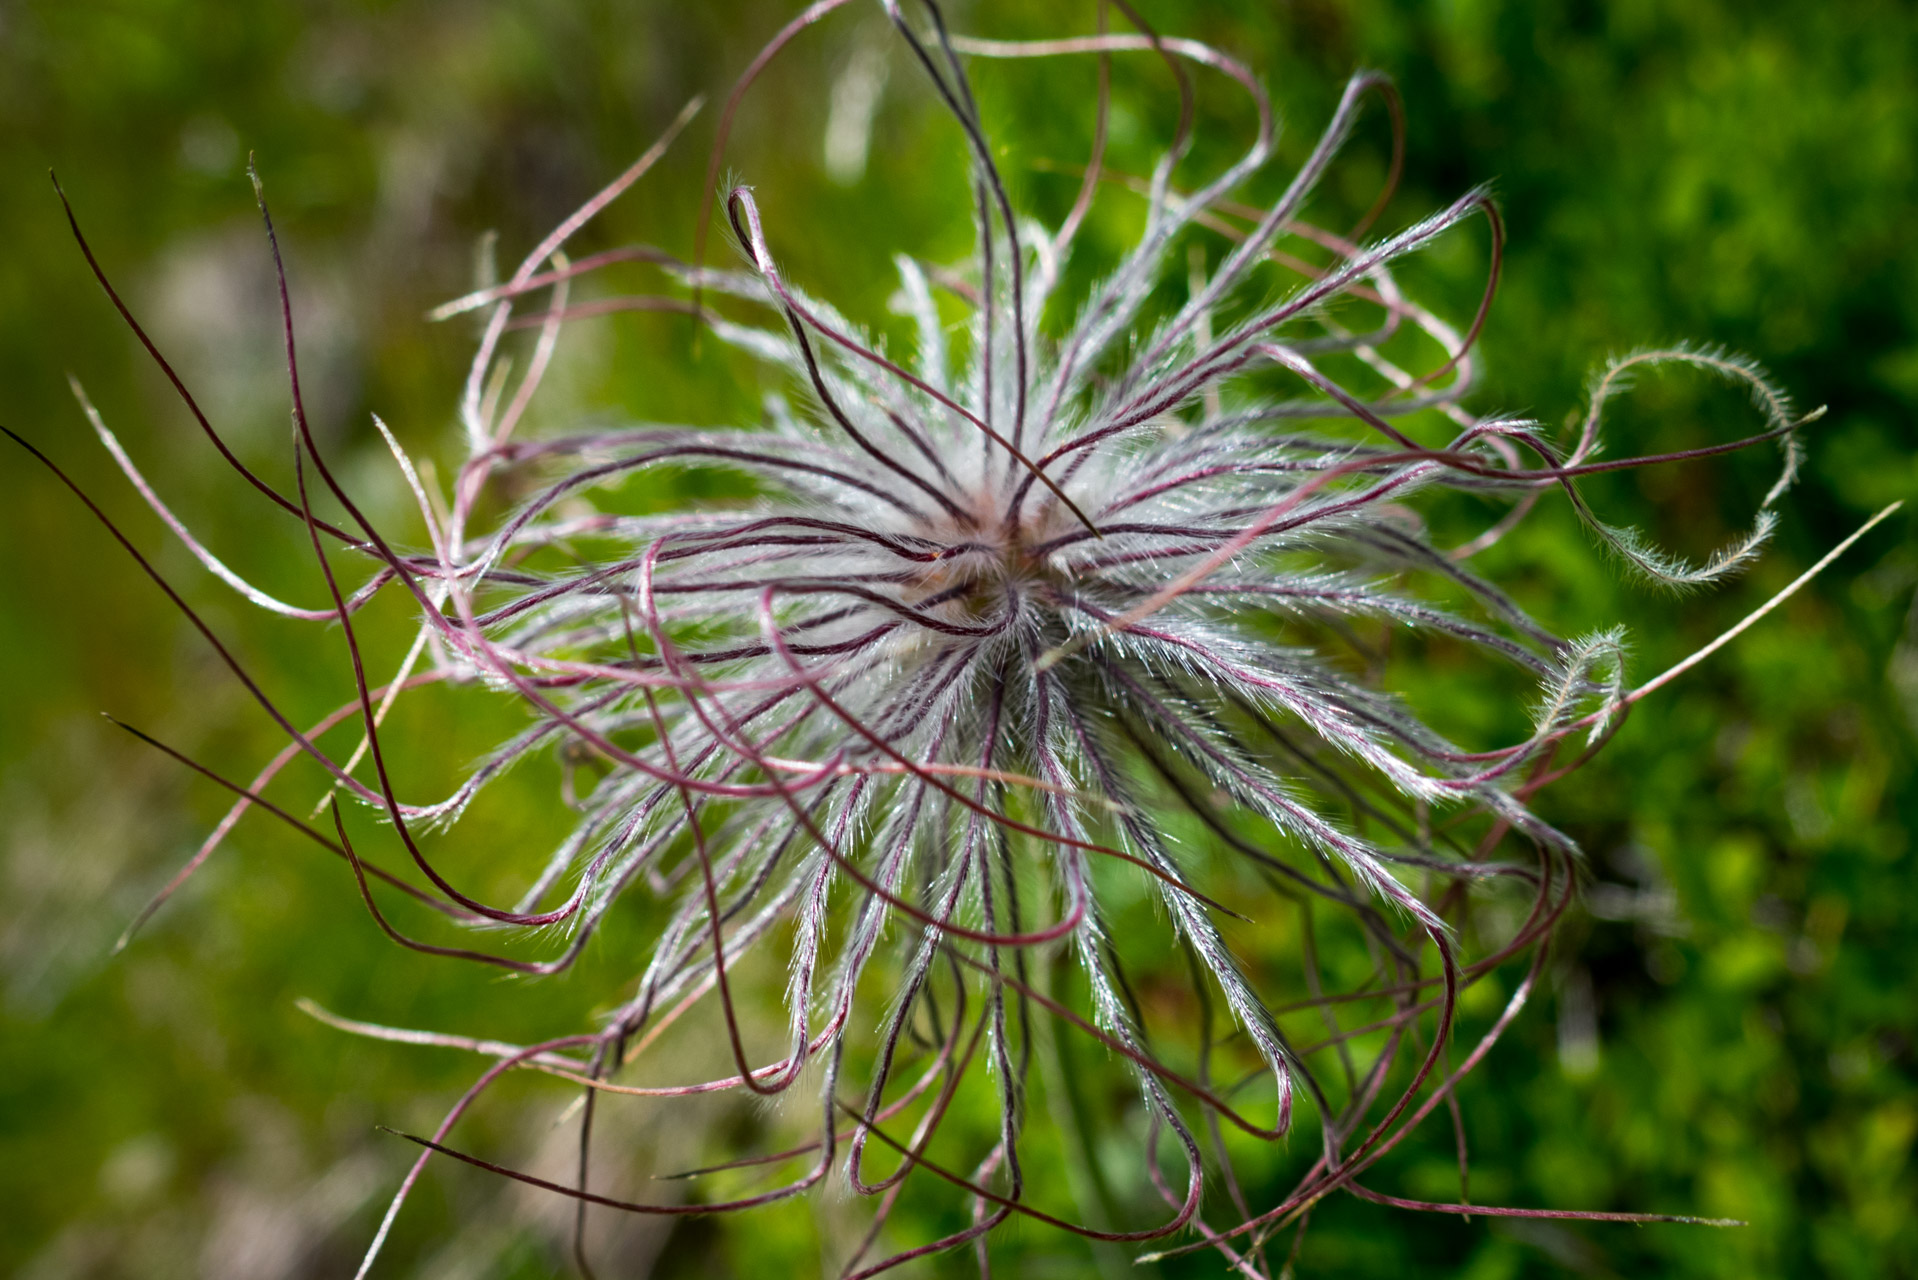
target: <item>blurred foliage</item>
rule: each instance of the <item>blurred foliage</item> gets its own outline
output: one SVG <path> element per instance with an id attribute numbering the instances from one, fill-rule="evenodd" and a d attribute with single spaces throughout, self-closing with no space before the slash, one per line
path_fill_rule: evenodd
<path id="1" fill-rule="evenodd" d="M 221 468 L 90 280 L 43 173 L 56 166 L 99 255 L 250 463 L 275 478 L 290 472 L 267 261 L 242 169 L 256 152 L 287 245 L 317 419 L 375 509 L 406 516 L 367 414 L 377 410 L 421 456 L 443 454 L 470 332 L 420 317 L 467 286 L 482 231 L 512 257 L 647 144 L 688 96 L 723 89 L 796 4 L 329 0 L 238 7 L 206 0 L 0 0 L 0 420 L 40 442 L 113 510 L 298 718 L 320 714 L 350 689 L 336 634 L 255 616 L 169 543 L 88 434 L 64 383 L 71 370 L 197 532 L 270 590 L 316 599 L 302 534 Z M 1586 914 L 1553 962 L 1553 984 L 1462 1093 L 1480 1202 L 1738 1216 L 1748 1228 L 1606 1228 L 1430 1219 L 1349 1201 L 1321 1206 L 1299 1263 L 1308 1276 L 1912 1276 L 1918 1252 L 1918 990 L 1914 857 L 1918 546 L 1904 513 L 1761 627 L 1637 711 L 1614 745 L 1545 804 L 1591 855 Z M 278 742 L 195 635 L 50 477 L 13 452 L 0 467 L 0 1193 L 0 1267 L 27 1276 L 305 1276 L 347 1271 L 411 1153 L 372 1125 L 428 1126 L 473 1071 L 453 1053 L 353 1041 L 300 1015 L 296 997 L 377 1021 L 523 1037 L 565 1031 L 627 972 L 617 931 L 570 976 L 531 989 L 396 951 L 378 937 L 336 865 L 254 819 L 122 955 L 113 938 L 217 820 L 223 798 L 95 717 L 104 707 L 230 773 L 249 777 Z M 1158 0 L 1153 20 L 1236 51 L 1265 75 L 1289 122 L 1284 155 L 1296 161 L 1355 65 L 1391 72 L 1411 117 L 1401 223 L 1482 181 L 1495 184 L 1512 237 L 1475 403 L 1558 420 L 1581 409 L 1585 376 L 1610 353 L 1681 339 L 1723 344 L 1763 361 L 1804 405 L 1830 405 L 1774 549 L 1743 582 L 1679 600 L 1633 586 L 1552 503 L 1483 566 L 1561 632 L 1627 621 L 1641 678 L 1680 658 L 1766 598 L 1881 504 L 1918 495 L 1918 262 L 1918 10 L 1889 1 L 1596 0 Z M 883 39 L 871 5 L 802 38 L 743 108 L 728 164 L 758 185 L 789 275 L 882 327 L 894 250 L 955 259 L 968 237 L 957 137 L 897 60 L 863 177 L 842 186 L 820 162 L 829 86 L 861 45 Z M 719 422 L 755 413 L 761 388 L 677 321 L 650 317 L 579 329 L 551 410 Z M 382 1274 L 532 1276 L 558 1273 L 566 1210 L 471 1171 L 439 1168 L 403 1217 Z M 847 1208 L 832 1198 L 742 1220 L 600 1224 L 617 1275 L 810 1271 Z M 1090 119 L 1090 72 L 990 67 L 980 82 L 1025 207 L 1056 219 Z M 1739 527 L 1765 486 L 1764 458 L 1737 458 L 1614 479 L 1592 490 L 1604 514 L 1697 552 Z M 447 694 L 393 727 L 405 788 L 441 785 L 516 721 L 496 702 Z M 677 152 L 587 238 L 691 249 L 712 111 Z M 1738 407 L 1677 378 L 1647 384 L 1615 419 L 1613 455 L 1695 446 L 1745 429 Z M 475 875 L 555 821 L 556 765 L 502 783 L 465 825 Z M 1413 652 L 1399 676 L 1435 722 L 1492 741 L 1511 721 L 1470 675 Z M 545 1151 L 561 1094 L 515 1084 L 467 1130 L 479 1147 Z M 1120 61 L 1116 155 L 1146 155 L 1176 103 L 1149 60 Z M 1092 6 L 980 2 L 955 6 L 959 28 L 1009 36 L 1090 29 Z M 1115 1260 L 1023 1225 L 994 1245 L 1005 1275 L 1074 1275 Z M 641 1174 L 698 1159 L 697 1115 L 636 1119 L 614 1142 Z M 1381 1191 L 1453 1196 L 1451 1135 L 1438 1126 L 1381 1169 Z M 1427 260 L 1424 288 L 1462 318 L 1476 295 L 1485 246 L 1464 235 Z M 1370 201 L 1387 140 L 1373 119 L 1321 202 L 1336 215 Z M 1247 128 L 1239 102 L 1207 88 L 1200 123 L 1222 148 Z M 1118 198 L 1093 222 L 1090 259 L 1125 243 Z M 281 794 L 302 809 L 322 792 L 317 774 L 292 772 Z M 1435 510 L 1442 529 L 1484 512 Z"/>

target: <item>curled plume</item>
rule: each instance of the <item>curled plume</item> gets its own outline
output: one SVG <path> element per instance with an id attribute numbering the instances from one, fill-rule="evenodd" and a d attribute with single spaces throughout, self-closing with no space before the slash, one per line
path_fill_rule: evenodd
<path id="1" fill-rule="evenodd" d="M 326 1020 L 358 1033 L 462 1048 L 491 1061 L 421 1148 L 366 1257 L 370 1268 L 408 1192 L 436 1152 L 604 1209 L 663 1215 L 756 1209 L 837 1181 L 873 1206 L 871 1231 L 837 1249 L 846 1276 L 969 1244 L 1015 1216 L 1157 1253 L 1210 1248 L 1243 1276 L 1279 1275 L 1316 1202 L 1336 1192 L 1426 1211 L 1647 1221 L 1648 1217 L 1403 1201 L 1367 1188 L 1367 1173 L 1440 1109 L 1520 1012 L 1576 891 L 1578 851 L 1530 802 L 1604 744 L 1636 701 L 1704 654 L 1634 689 L 1619 630 L 1563 639 L 1537 623 L 1469 564 L 1555 492 L 1637 572 L 1686 588 L 1732 573 L 1758 550 L 1796 465 L 1800 415 L 1752 364 L 1705 349 L 1644 352 L 1612 363 L 1569 437 L 1463 407 L 1504 244 L 1497 208 L 1480 190 L 1389 236 L 1345 229 L 1306 220 L 1313 194 L 1369 102 L 1400 123 L 1400 100 L 1380 75 L 1353 76 L 1310 154 L 1267 206 L 1234 199 L 1274 158 L 1274 114 L 1252 71 L 1223 52 L 1153 31 L 1123 0 L 1101 5 L 1095 34 L 1020 44 L 955 36 L 934 4 L 883 3 L 900 48 L 964 136 L 976 224 L 973 255 L 946 269 L 899 257 L 899 304 L 917 339 L 898 356 L 779 268 L 780 212 L 744 185 L 714 192 L 731 266 L 634 247 L 569 258 L 569 240 L 655 164 L 695 111 L 528 254 L 507 280 L 438 309 L 482 323 L 460 407 L 466 458 L 442 495 L 379 425 L 418 504 L 425 540 L 407 548 L 369 521 L 308 429 L 281 272 L 296 468 L 291 492 L 241 471 L 308 534 L 330 603 L 296 608 L 254 589 L 186 533 L 89 405 L 85 410 L 127 476 L 206 567 L 266 609 L 343 629 L 357 693 L 319 725 L 295 726 L 174 590 L 152 573 L 287 735 L 284 752 L 235 793 L 233 809 L 168 893 L 256 806 L 341 858 L 378 925 L 404 947 L 538 976 L 568 968 L 622 898 L 653 899 L 650 953 L 597 1026 L 531 1046 Z M 759 426 L 644 426 L 528 438 L 518 431 L 569 322 L 628 308 L 679 311 L 783 380 Z M 801 1099 L 797 1145 L 730 1152 L 681 1198 L 635 1203 L 595 1191 L 584 1174 L 596 1108 L 664 1106 L 713 1093 Z M 1579 492 L 1582 476 L 1762 444 L 1781 446 L 1785 466 L 1749 534 L 1699 566 L 1603 523 Z M 1057 228 L 1018 216 L 968 75 L 980 58 L 1096 63 L 1099 89 L 1078 196 Z M 506 902 L 473 897 L 442 829 L 516 760 L 546 751 L 597 763 L 572 827 Z M 1376 683 L 1376 637 L 1402 627 L 1439 637 L 1536 682 L 1532 733 L 1498 750 L 1466 751 Z M 481 681 L 532 717 L 443 800 L 402 799 L 382 748 L 381 723 L 408 691 L 447 680 Z M 1760 419 L 1748 438 L 1676 455 L 1599 461 L 1602 410 L 1638 370 L 1683 365 L 1748 389 Z M 542 1071 L 582 1090 L 580 1176 L 561 1184 L 462 1151 L 453 1128 L 497 1080 Z M 1163 153 L 1143 178 L 1111 173 L 1104 162 L 1112 60 L 1162 63 L 1180 101 Z M 1395 274 L 1402 260 L 1475 221 L 1490 232 L 1483 301 L 1461 328 L 1407 297 Z M 593 503 L 637 475 L 734 472 L 753 498 L 637 517 Z M 1210 75 L 1249 99 L 1250 142 L 1223 170 L 1192 174 L 1195 81 Z M 1137 238 L 1090 288 L 1069 288 L 1065 268 L 1091 206 L 1102 198 L 1144 207 Z M 1464 546 L 1435 546 L 1415 513 L 1441 487 L 1509 503 L 1509 514 Z M 362 648 L 354 619 L 367 600 L 398 592 L 417 605 L 418 635 L 388 676 Z M 318 828 L 261 794 L 301 755 L 333 778 L 333 820 Z M 1087 1167 L 1094 1123 L 1136 1152 L 1129 1178 L 1102 1197 L 1030 1170 Z M 1452 1043 L 1460 992 L 1507 964 L 1520 975 L 1502 1011 L 1470 1042 Z M 904 1239 L 889 1218 L 907 1186 L 965 1208 L 940 1238 Z M 347 838 L 340 800 L 383 814 L 404 872 L 376 866 Z M 663 274 L 660 293 L 572 300 L 582 279 L 633 262 Z M 738 101 L 772 57 L 846 0 L 820 0 L 772 40 L 726 104 L 713 170 Z M 673 1078 L 675 1035 L 723 1043 L 728 1066 L 713 1079 Z M 438 908 L 440 941 L 408 935 L 380 904 L 398 891 Z M 362 748 L 338 761 L 316 744 L 326 729 L 358 721 Z M 510 476 L 518 505 L 486 528 L 482 497 Z M 539 959 L 494 950 L 503 930 L 527 934 Z M 337 526 L 313 514 L 316 490 L 346 513 Z M 1360 962 L 1322 965 L 1328 945 Z"/>

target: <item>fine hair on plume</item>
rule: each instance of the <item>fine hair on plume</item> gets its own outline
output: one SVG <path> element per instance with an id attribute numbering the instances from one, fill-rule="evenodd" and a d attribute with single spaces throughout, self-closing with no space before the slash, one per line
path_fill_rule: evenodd
<path id="1" fill-rule="evenodd" d="M 256 807 L 330 852 L 380 929 L 404 948 L 536 978 L 569 969 L 620 902 L 645 901 L 649 950 L 577 1033 L 533 1044 L 374 1025 L 301 1002 L 312 1016 L 356 1035 L 465 1050 L 484 1065 L 418 1150 L 364 1256 L 367 1275 L 429 1160 L 441 1154 L 571 1199 L 581 1271 L 588 1210 L 674 1216 L 753 1210 L 833 1185 L 870 1210 L 863 1235 L 829 1243 L 830 1267 L 855 1278 L 962 1245 L 990 1272 L 989 1233 L 1015 1216 L 1152 1258 L 1201 1249 L 1250 1278 L 1291 1272 L 1314 1206 L 1335 1192 L 1422 1212 L 1629 1222 L 1705 1219 L 1469 1204 L 1458 1087 L 1521 1013 L 1578 891 L 1580 852 L 1531 802 L 1606 745 L 1635 705 L 1760 620 L 1893 510 L 1881 513 L 1737 627 L 1651 680 L 1628 679 L 1624 629 L 1559 637 L 1471 566 L 1543 502 L 1563 501 L 1630 574 L 1693 590 L 1746 568 L 1771 534 L 1810 422 L 1752 362 L 1709 347 L 1646 349 L 1609 362 L 1567 432 L 1467 408 L 1506 233 L 1484 189 L 1389 234 L 1373 234 L 1403 162 L 1403 106 L 1383 75 L 1354 74 L 1306 157 L 1267 204 L 1241 198 L 1274 162 L 1279 124 L 1257 75 L 1228 52 L 1155 30 L 1128 0 L 1097 0 L 1094 33 L 1016 42 L 955 34 L 933 0 L 881 0 L 898 65 L 915 71 L 964 140 L 975 246 L 965 262 L 936 266 L 901 252 L 893 305 L 914 338 L 905 356 L 781 268 L 782 210 L 743 181 L 719 181 L 736 108 L 773 59 L 851 0 L 818 0 L 774 35 L 722 105 L 691 256 L 639 244 L 571 255 L 571 240 L 654 167 L 702 108 L 693 101 L 637 161 L 528 251 L 510 274 L 432 312 L 477 323 L 479 341 L 458 400 L 462 455 L 444 487 L 375 419 L 420 523 L 377 528 L 309 427 L 280 243 L 254 177 L 278 283 L 293 429 L 290 485 L 243 465 L 71 227 L 101 286 L 229 468 L 306 533 L 324 602 L 288 604 L 233 571 L 170 510 L 75 382 L 80 409 L 139 495 L 206 569 L 260 608 L 340 631 L 354 696 L 300 725 L 101 507 L 36 446 L 7 432 L 69 487 L 201 634 L 287 740 L 250 781 L 230 780 L 137 728 L 122 726 L 234 796 L 228 815 L 129 928 L 123 946 Z M 629 311 L 667 311 L 767 373 L 763 421 L 605 426 L 560 435 L 521 430 L 569 326 Z M 1605 522 L 1580 490 L 1583 477 L 1762 447 L 1783 459 L 1749 531 L 1697 564 Z M 968 72 L 975 62 L 1049 60 L 1087 80 L 1086 152 L 1049 168 L 1078 182 L 1056 227 L 1020 215 Z M 607 1107 L 685 1107 L 720 1095 L 779 1102 L 762 1127 L 792 1140 L 732 1151 L 631 1201 L 588 1179 L 595 1121 Z M 1380 685 L 1379 639 L 1403 628 L 1513 671 L 1537 688 L 1522 740 L 1468 751 Z M 487 687 L 530 717 L 437 801 L 402 796 L 380 730 L 407 694 L 438 683 Z M 455 823 L 490 780 L 541 752 L 564 759 L 569 830 L 524 867 L 513 900 L 478 897 Z M 1742 439 L 1655 456 L 1603 457 L 1604 409 L 1655 370 L 1704 374 L 1749 395 L 1757 423 Z M 455 1127 L 505 1075 L 544 1072 L 576 1091 L 577 1173 L 546 1178 L 464 1149 Z M 1142 176 L 1107 163 L 1116 59 L 1157 67 L 1178 100 L 1166 144 Z M 1403 261 L 1468 225 L 1487 228 L 1483 296 L 1461 327 L 1403 292 Z M 1367 109 L 1390 119 L 1392 159 L 1372 210 L 1340 227 L 1307 220 L 1313 196 Z M 1442 1108 L 1458 1136 L 1459 1201 L 1413 1201 L 1371 1189 L 1365 1176 Z M 1201 77 L 1244 95 L 1250 138 L 1214 172 L 1192 161 Z M 694 471 L 727 473 L 746 497 L 633 515 L 595 495 Z M 1439 489 L 1506 506 L 1484 533 L 1449 548 L 1429 537 L 1416 506 Z M 1067 266 L 1097 202 L 1123 205 L 1137 236 L 1085 287 Z M 355 622 L 365 605 L 410 599 L 418 627 L 403 651 L 375 658 Z M 1457 1035 L 1460 994 L 1505 966 L 1508 989 L 1472 1036 Z M 303 757 L 332 779 L 319 809 L 266 794 Z M 894 1213 L 910 1186 L 915 1205 L 946 1196 L 943 1233 L 909 1238 Z M 1108 1194 L 1089 1194 L 1094 1142 L 1134 1153 Z M 342 801 L 382 820 L 381 855 L 348 837 Z M 659 280 L 653 292 L 576 294 L 629 269 Z M 388 912 L 400 894 L 438 914 L 418 937 Z M 724 1065 L 706 1079 L 674 1074 L 714 1044 Z M 1368 967 L 1322 963 L 1328 945 Z"/>

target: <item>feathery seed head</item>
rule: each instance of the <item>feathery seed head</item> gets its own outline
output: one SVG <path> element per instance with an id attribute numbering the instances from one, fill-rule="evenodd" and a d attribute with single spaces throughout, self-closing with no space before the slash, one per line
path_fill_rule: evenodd
<path id="1" fill-rule="evenodd" d="M 373 568 L 354 594 L 325 570 L 333 607 L 300 610 L 248 587 L 166 516 L 206 564 L 269 609 L 344 624 L 359 692 L 320 727 L 298 730 L 248 685 L 342 793 L 386 815 L 418 875 L 373 870 L 340 826 L 308 833 L 347 859 L 381 925 L 409 947 L 540 975 L 568 967 L 620 899 L 647 898 L 657 925 L 634 984 L 597 1029 L 523 1048 L 434 1036 L 496 1059 L 425 1146 L 457 1156 L 450 1128 L 506 1069 L 539 1068 L 585 1086 L 587 1133 L 598 1106 L 817 1089 L 802 1145 L 743 1157 L 787 1172 L 772 1190 L 724 1164 L 702 1209 L 762 1207 L 839 1175 L 876 1206 L 872 1233 L 840 1250 L 849 1274 L 974 1240 L 1016 1212 L 1104 1240 L 1143 1241 L 1189 1230 L 1243 1274 L 1275 1274 L 1264 1241 L 1336 1189 L 1367 1195 L 1361 1177 L 1447 1099 L 1523 1005 L 1576 878 L 1573 843 L 1532 812 L 1528 800 L 1604 741 L 1638 695 L 1625 684 L 1622 632 L 1558 638 L 1468 565 L 1555 489 L 1638 569 L 1685 586 L 1725 574 L 1755 551 L 1796 460 L 1791 407 L 1749 363 L 1681 348 L 1614 362 L 1573 440 L 1465 408 L 1480 321 L 1456 328 L 1403 293 L 1395 266 L 1472 218 L 1491 226 L 1490 303 L 1504 234 L 1484 192 L 1380 239 L 1308 221 L 1311 196 L 1370 97 L 1400 111 L 1382 77 L 1356 75 L 1299 172 L 1262 208 L 1233 198 L 1273 157 L 1273 114 L 1252 73 L 1223 52 L 1157 34 L 1115 0 L 1137 32 L 1022 44 L 954 37 L 930 2 L 908 15 L 887 0 L 900 41 L 968 139 L 977 251 L 950 270 L 897 259 L 916 351 L 899 359 L 777 267 L 778 224 L 744 185 L 722 197 L 741 263 L 724 269 L 642 247 L 568 258 L 565 243 L 648 169 L 690 117 L 526 257 L 510 279 L 440 309 L 484 320 L 461 408 L 468 452 L 448 495 L 432 494 L 389 434 L 427 531 L 423 550 L 404 550 L 362 518 L 296 412 L 297 496 L 251 479 L 325 544 L 349 548 Z M 1788 463 L 1752 535 L 1697 569 L 1598 522 L 1576 491 L 1581 475 L 1659 459 L 1597 462 L 1601 409 L 1636 369 L 1685 365 L 1746 385 L 1757 405 Z M 517 433 L 568 322 L 625 308 L 680 310 L 787 381 L 760 426 L 637 426 L 527 439 Z M 1016 216 L 967 77 L 968 59 L 1091 59 L 1100 85 L 1083 185 L 1063 225 L 1045 229 Z M 456 846 L 426 850 L 413 833 L 455 819 L 490 777 L 549 748 L 579 768 L 568 783 L 576 823 L 505 905 L 461 891 Z M 478 678 L 523 703 L 533 721 L 443 801 L 403 802 L 391 784 L 377 729 L 393 701 L 421 683 Z M 1533 734 L 1497 750 L 1458 747 L 1374 680 L 1389 634 L 1409 630 L 1471 649 L 1538 682 Z M 1109 60 L 1158 57 L 1181 90 L 1180 120 L 1151 175 L 1132 181 L 1104 172 Z M 1097 1121 L 1136 1140 L 1124 1220 L 1025 1171 L 1036 1143 L 1049 1169 L 1091 1160 L 1086 1071 L 1129 1074 L 1135 1101 Z M 1221 74 L 1249 94 L 1255 126 L 1240 158 L 1214 174 L 1189 174 L 1192 71 Z M 634 517 L 593 506 L 594 491 L 694 466 L 748 477 L 752 501 Z M 462 924 L 530 931 L 551 953 L 537 960 L 403 935 L 378 904 L 397 885 Z M 1084 297 L 1067 296 L 1065 266 L 1094 200 L 1141 201 L 1140 236 Z M 419 607 L 419 637 L 383 687 L 366 672 L 351 619 L 375 592 L 407 592 Z M 884 1257 L 880 1234 L 905 1182 L 956 1186 L 970 1224 Z M 1510 514 L 1471 543 L 1435 546 L 1414 505 L 1439 486 L 1510 501 Z M 1459 992 L 1503 964 L 1530 961 L 1503 1013 L 1461 1052 L 1448 1047 Z M 635 261 L 666 272 L 672 292 L 574 303 L 588 273 Z M 375 779 L 313 745 L 326 726 L 357 719 Z M 480 494 L 509 473 L 530 496 L 492 530 L 477 529 Z M 1303 1096 L 1320 1136 L 1318 1155 L 1293 1161 L 1281 1146 Z M 821 0 L 769 44 L 733 98 L 788 41 L 844 1 Z M 768 981 L 784 970 L 783 1029 L 740 986 Z M 554 1192 L 647 1214 L 680 1208 L 597 1195 L 581 1181 Z M 352 520 L 337 528 L 312 515 L 311 484 L 340 498 Z M 1322 971 L 1319 939 L 1369 970 Z M 96 416 L 96 427 L 151 503 L 156 499 Z M 519 327 L 534 331 L 515 371 L 504 354 Z M 254 805 L 285 756 L 238 803 Z"/>

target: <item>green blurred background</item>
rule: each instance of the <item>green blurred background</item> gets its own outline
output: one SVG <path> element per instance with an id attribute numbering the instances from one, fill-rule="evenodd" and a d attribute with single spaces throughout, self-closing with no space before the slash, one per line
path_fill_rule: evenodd
<path id="1" fill-rule="evenodd" d="M 91 281 L 44 175 L 56 167 L 102 260 L 250 464 L 282 482 L 290 472 L 269 270 L 242 167 L 257 152 L 295 279 L 310 403 L 327 444 L 374 509 L 408 518 L 367 416 L 376 410 L 420 456 L 456 462 L 451 418 L 471 332 L 421 315 L 470 285 L 477 239 L 494 229 L 509 260 L 650 142 L 688 96 L 722 91 L 796 3 L 0 1 L 0 420 L 36 440 L 102 499 L 295 715 L 310 719 L 351 691 L 336 635 L 259 616 L 199 571 L 113 471 L 66 390 L 71 371 L 198 533 L 266 587 L 309 605 L 320 598 L 300 532 L 222 469 Z M 1511 1226 L 1419 1218 L 1353 1202 L 1322 1208 L 1300 1263 L 1308 1276 L 1893 1276 L 1918 1274 L 1912 1141 L 1918 1130 L 1918 896 L 1914 884 L 1918 543 L 1903 512 L 1777 615 L 1636 713 L 1609 751 L 1544 805 L 1590 852 L 1592 883 L 1545 992 L 1463 1094 L 1480 1201 L 1743 1217 L 1746 1229 Z M 99 719 L 106 709 L 235 774 L 250 775 L 278 743 L 197 637 L 60 487 L 16 451 L 0 467 L 0 1269 L 27 1277 L 345 1275 L 410 1153 L 372 1125 L 428 1126 L 473 1071 L 455 1054 L 354 1041 L 302 1017 L 296 997 L 380 1021 L 518 1036 L 569 1030 L 630 970 L 638 939 L 615 937 L 569 977 L 532 989 L 397 951 L 376 935 L 337 865 L 254 820 L 117 959 L 112 940 L 218 818 L 221 796 Z M 1512 240 L 1474 405 L 1563 420 L 1606 355 L 1680 339 L 1723 344 L 1763 361 L 1803 405 L 1830 405 L 1772 551 L 1744 580 L 1682 601 L 1631 585 L 1552 504 L 1484 567 L 1559 630 L 1628 622 L 1639 677 L 1661 669 L 1765 599 L 1881 504 L 1918 495 L 1918 9 L 1890 2 L 1155 0 L 1154 21 L 1236 51 L 1265 76 L 1289 123 L 1282 154 L 1296 163 L 1355 66 L 1391 72 L 1410 111 L 1408 177 L 1391 217 L 1401 224 L 1478 182 L 1495 182 Z M 893 251 L 955 260 L 968 238 L 957 136 L 885 40 L 872 3 L 801 39 L 744 108 L 728 163 L 758 186 L 787 272 L 855 316 L 884 324 Z M 673 320 L 582 325 L 542 421 L 637 416 L 723 423 L 753 415 L 761 387 Z M 403 1218 L 380 1274 L 461 1277 L 560 1274 L 564 1209 L 471 1171 L 436 1170 Z M 720 1223 L 601 1225 L 602 1275 L 809 1273 L 843 1214 L 830 1202 Z M 980 74 L 1021 203 L 1056 220 L 1071 191 L 1043 162 L 1081 159 L 1092 81 L 1085 65 Z M 1695 554 L 1744 522 L 1767 480 L 1760 458 L 1619 478 L 1593 490 L 1602 510 Z M 711 110 L 670 159 L 581 243 L 692 245 Z M 1614 454 L 1695 446 L 1749 427 L 1733 407 L 1670 378 L 1620 409 Z M 509 708 L 451 698 L 394 730 L 422 795 L 518 723 Z M 831 86 L 859 62 L 890 67 L 866 165 L 824 159 Z M 556 769 L 530 768 L 497 789 L 472 828 L 504 850 L 548 834 Z M 1149 61 L 1121 59 L 1115 156 L 1142 165 L 1175 105 Z M 1007 36 L 1090 30 L 1092 4 L 978 3 L 953 6 L 958 29 Z M 468 1131 L 494 1150 L 542 1150 L 562 1094 L 521 1086 Z M 1411 670 L 1404 679 L 1441 726 L 1504 727 L 1464 674 Z M 1073 1242 L 1019 1227 L 995 1253 L 1003 1275 L 1082 1275 L 1096 1259 Z M 1473 230 L 1430 257 L 1417 279 L 1459 319 L 1468 313 L 1485 247 Z M 1450 1134 L 1437 1127 L 1380 1173 L 1380 1189 L 1449 1197 Z M 1334 223 L 1367 202 L 1386 144 L 1374 119 L 1318 207 Z M 1208 87 L 1203 126 L 1243 137 L 1241 103 Z M 619 1139 L 648 1160 L 684 1137 L 641 1122 Z M 296 770 L 281 793 L 304 810 L 322 785 Z M 1094 253 L 1123 244 L 1123 217 L 1093 223 Z M 966 1272 L 964 1257 L 919 1264 L 921 1273 Z"/>

